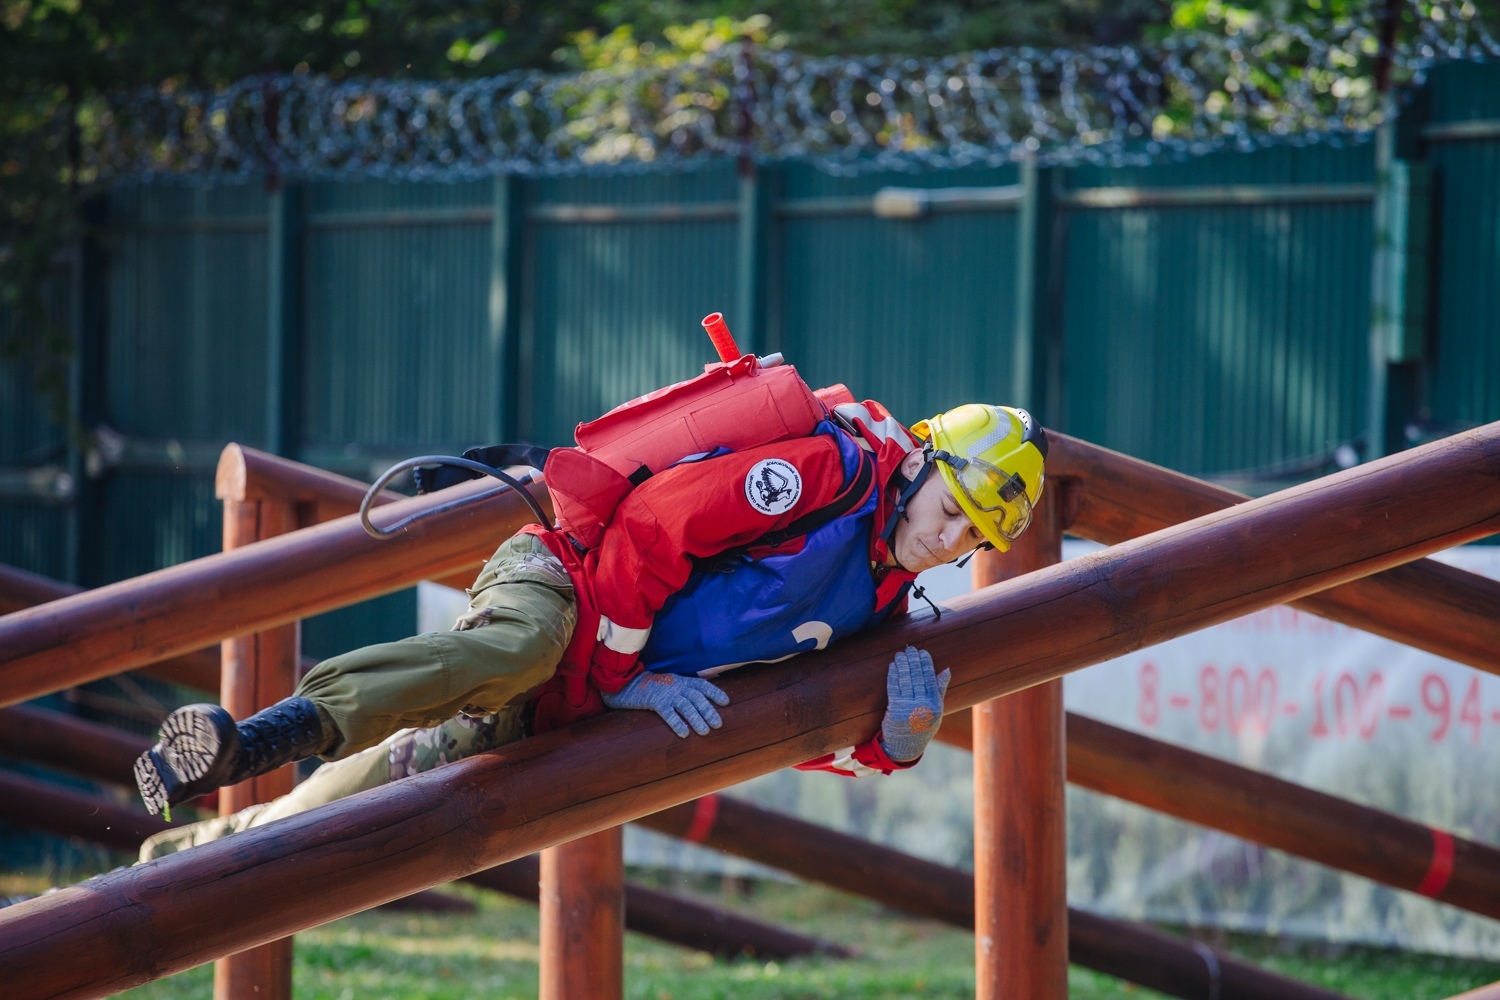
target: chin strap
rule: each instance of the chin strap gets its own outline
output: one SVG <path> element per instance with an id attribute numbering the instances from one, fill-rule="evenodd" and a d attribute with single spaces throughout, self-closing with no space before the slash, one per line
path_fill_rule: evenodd
<path id="1" fill-rule="evenodd" d="M 916 476 L 909 480 L 898 470 L 891 479 L 900 486 L 895 506 L 879 536 L 880 540 L 885 543 L 889 552 L 892 542 L 894 533 L 900 520 L 909 520 L 907 505 L 924 484 L 933 471 L 934 454 L 929 444 L 923 448 L 923 463 Z"/>

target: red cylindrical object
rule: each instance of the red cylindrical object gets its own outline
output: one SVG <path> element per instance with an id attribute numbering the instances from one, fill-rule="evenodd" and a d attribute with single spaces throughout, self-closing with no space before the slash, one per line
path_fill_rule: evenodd
<path id="1" fill-rule="evenodd" d="M 703 318 L 702 324 L 713 344 L 721 361 L 728 363 L 738 360 L 742 355 L 725 321 L 722 313 L 714 312 Z"/>

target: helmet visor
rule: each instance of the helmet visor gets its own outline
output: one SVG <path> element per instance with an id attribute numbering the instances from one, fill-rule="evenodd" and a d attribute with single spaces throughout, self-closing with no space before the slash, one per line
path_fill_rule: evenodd
<path id="1" fill-rule="evenodd" d="M 1032 520 L 1032 506 L 1023 481 L 1019 476 L 1005 472 L 987 462 L 973 458 L 963 461 L 962 468 L 953 468 L 954 463 L 948 463 L 953 472 L 953 481 L 971 508 L 990 522 L 1004 539 L 1013 543 L 1025 530 Z"/>

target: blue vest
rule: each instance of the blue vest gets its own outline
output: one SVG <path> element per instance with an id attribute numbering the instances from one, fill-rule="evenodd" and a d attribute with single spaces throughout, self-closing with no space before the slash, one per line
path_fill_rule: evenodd
<path id="1" fill-rule="evenodd" d="M 869 563 L 869 545 L 880 488 L 878 483 L 863 505 L 805 536 L 801 551 L 754 559 L 739 554 L 729 564 L 696 570 L 655 616 L 651 634 L 639 657 L 649 671 L 709 677 L 745 663 L 776 661 L 804 651 L 823 648 L 831 642 L 884 620 L 905 594 L 905 589 L 883 608 L 876 608 L 876 586 Z M 846 487 L 858 470 L 862 450 L 849 434 L 824 420 L 814 432 L 833 435 L 840 445 Z"/>

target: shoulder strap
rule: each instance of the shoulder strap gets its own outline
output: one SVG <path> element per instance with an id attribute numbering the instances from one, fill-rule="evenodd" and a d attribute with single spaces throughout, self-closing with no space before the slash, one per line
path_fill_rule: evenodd
<path id="1" fill-rule="evenodd" d="M 858 469 L 847 486 L 827 504 L 798 518 L 784 528 L 767 533 L 743 548 L 781 545 L 795 538 L 813 533 L 824 526 L 858 508 L 868 497 L 873 486 L 875 461 L 873 455 L 860 449 Z"/>

